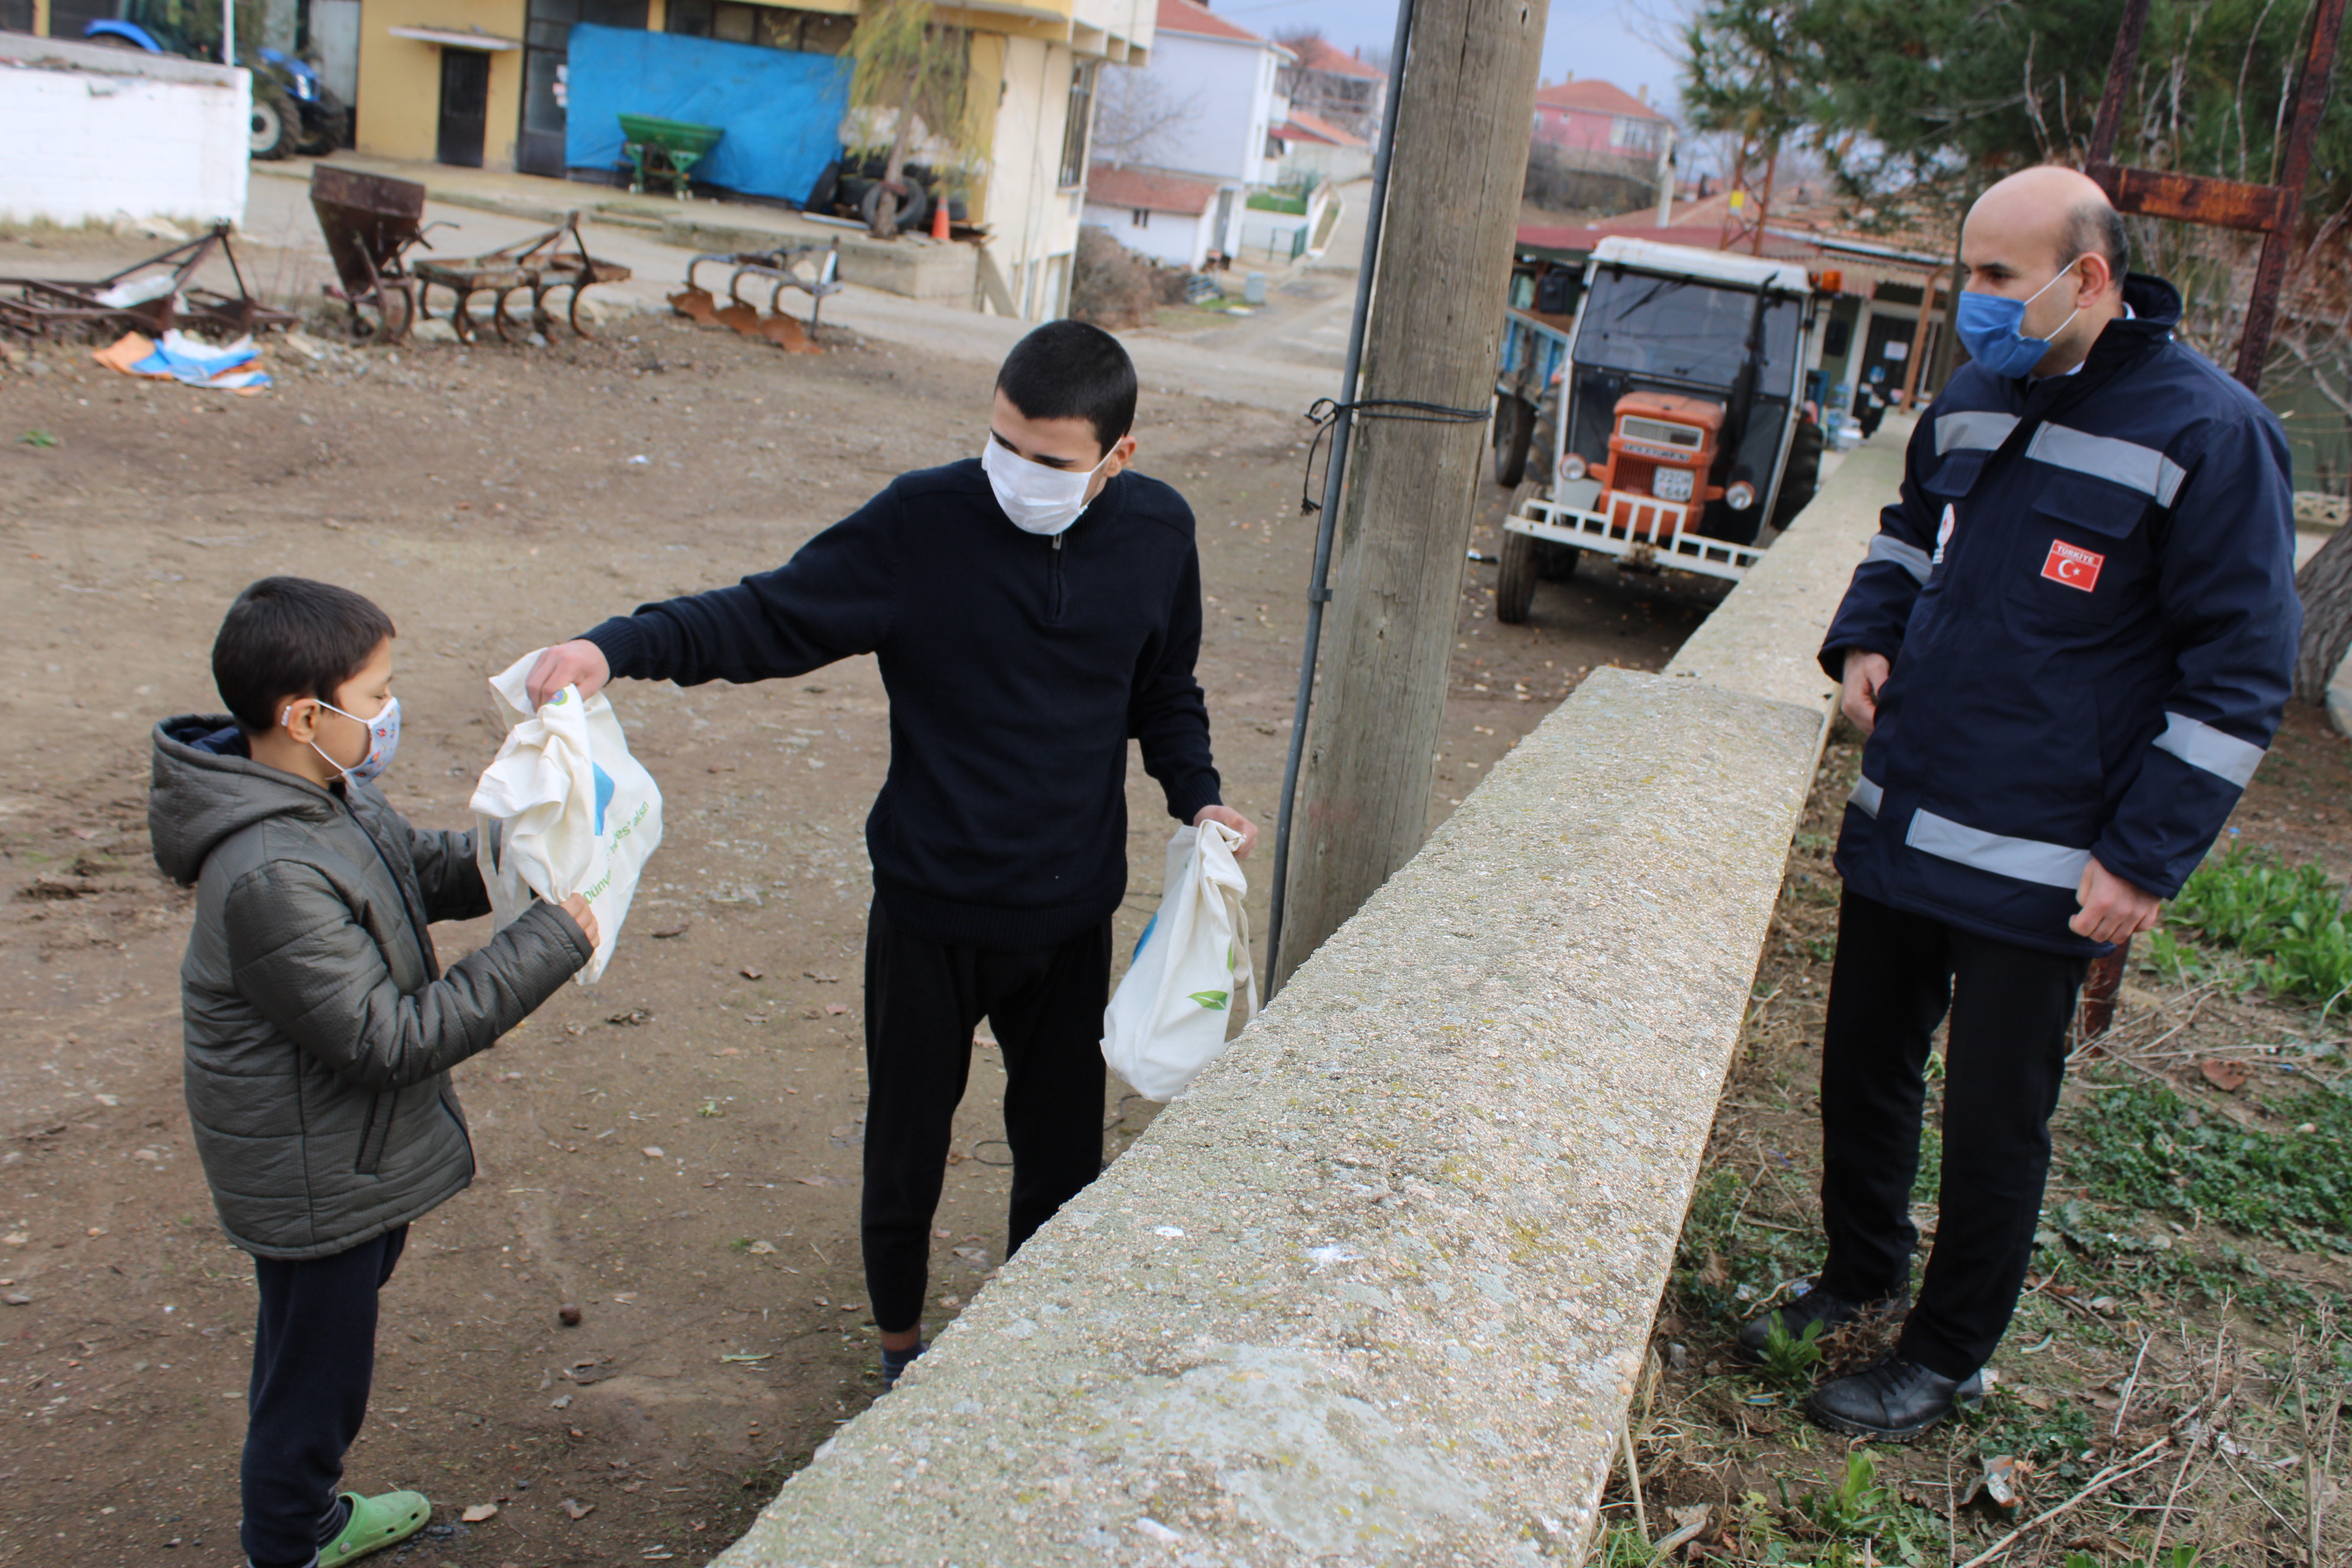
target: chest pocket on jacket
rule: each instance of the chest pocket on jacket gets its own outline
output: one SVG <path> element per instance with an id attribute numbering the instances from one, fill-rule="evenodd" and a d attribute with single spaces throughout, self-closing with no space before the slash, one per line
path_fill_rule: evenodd
<path id="1" fill-rule="evenodd" d="M 1922 488 L 1928 493 L 1947 500 L 1957 500 L 1967 496 L 1974 485 L 1990 454 L 1982 449 L 1963 449 L 1947 456 L 1932 475 L 1923 481 Z"/>
<path id="2" fill-rule="evenodd" d="M 2038 618 L 2087 626 L 2112 625 L 2128 603 L 2144 602 L 2145 581 L 2151 568 L 2151 550 L 2144 524 L 2149 502 L 2138 494 L 2090 479 L 2059 476 L 2045 481 L 2020 528 L 2014 553 L 2006 565 L 2008 598 L 2036 612 Z"/>

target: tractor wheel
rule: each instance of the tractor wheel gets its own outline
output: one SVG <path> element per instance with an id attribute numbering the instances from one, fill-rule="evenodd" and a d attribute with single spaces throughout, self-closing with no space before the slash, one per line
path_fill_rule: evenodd
<path id="1" fill-rule="evenodd" d="M 1531 536 L 1505 528 L 1501 535 L 1496 588 L 1496 619 L 1510 626 L 1523 624 L 1528 620 L 1537 586 L 1541 578 L 1540 562 L 1543 542 Z M 1507 518 L 1517 515 L 1538 487 L 1531 481 L 1522 483 L 1515 489 L 1506 511 Z"/>
<path id="2" fill-rule="evenodd" d="M 1493 420 L 1493 472 L 1496 484 L 1507 487 L 1518 485 L 1524 478 L 1534 429 L 1534 414 L 1527 403 L 1514 395 L 1498 395 Z"/>
<path id="3" fill-rule="evenodd" d="M 271 162 L 287 157 L 295 148 L 294 117 L 289 107 L 274 94 L 257 94 L 251 102 L 248 143 L 250 157 Z"/>

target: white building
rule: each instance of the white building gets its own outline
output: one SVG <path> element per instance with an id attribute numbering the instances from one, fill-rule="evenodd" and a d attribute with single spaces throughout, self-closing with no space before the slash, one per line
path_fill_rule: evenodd
<path id="1" fill-rule="evenodd" d="M 1160 0 L 1149 65 L 1141 70 L 1106 69 L 1102 79 L 1096 150 L 1083 221 L 1105 227 L 1129 247 L 1174 265 L 1197 268 L 1210 256 L 1238 252 L 1246 193 L 1276 183 L 1283 149 L 1276 135 L 1290 116 L 1278 78 L 1293 57 L 1285 47 L 1219 16 L 1195 0 Z"/>
<path id="2" fill-rule="evenodd" d="M 1127 248 L 1164 264 L 1197 271 L 1213 253 L 1232 254 L 1237 244 L 1239 201 L 1233 190 L 1212 180 L 1192 178 L 1161 171 L 1097 164 L 1089 178 L 1084 222 L 1105 228 Z"/>

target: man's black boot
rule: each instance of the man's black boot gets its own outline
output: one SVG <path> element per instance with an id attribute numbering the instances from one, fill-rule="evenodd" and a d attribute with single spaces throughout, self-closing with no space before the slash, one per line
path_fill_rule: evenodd
<path id="1" fill-rule="evenodd" d="M 1827 1383 L 1815 1390 L 1807 1401 L 1806 1410 L 1816 1423 L 1832 1431 L 1901 1442 L 1918 1436 L 1949 1415 L 1956 1405 L 1972 1407 L 1981 1401 L 1983 1386 L 1980 1372 L 1960 1382 L 1947 1378 L 1919 1364 L 1891 1356 L 1854 1374 Z"/>
<path id="2" fill-rule="evenodd" d="M 1819 1323 L 1821 1336 L 1865 1316 L 1879 1315 L 1894 1318 L 1908 1309 L 1908 1291 L 1899 1291 L 1875 1300 L 1855 1301 L 1832 1294 L 1814 1283 L 1783 1305 L 1765 1311 L 1740 1327 L 1735 1341 L 1734 1355 L 1751 1365 L 1763 1363 L 1775 1321 L 1791 1341 L 1801 1339 L 1809 1324 Z"/>

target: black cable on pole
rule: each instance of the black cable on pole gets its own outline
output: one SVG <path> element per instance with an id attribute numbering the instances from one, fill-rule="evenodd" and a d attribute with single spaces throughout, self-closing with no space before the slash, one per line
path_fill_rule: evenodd
<path id="1" fill-rule="evenodd" d="M 1329 566 L 1373 285 L 1381 240 L 1390 174 L 1413 21 L 1414 0 L 1400 0 L 1390 58 L 1391 84 L 1383 111 L 1366 219 L 1366 228 L 1339 398 L 1335 402 L 1330 430 L 1331 446 L 1307 597 L 1308 605 L 1300 677 L 1278 805 L 1265 976 L 1269 1000 L 1276 984 L 1295 804 L 1313 693 L 1324 606 L 1329 601 Z"/>

